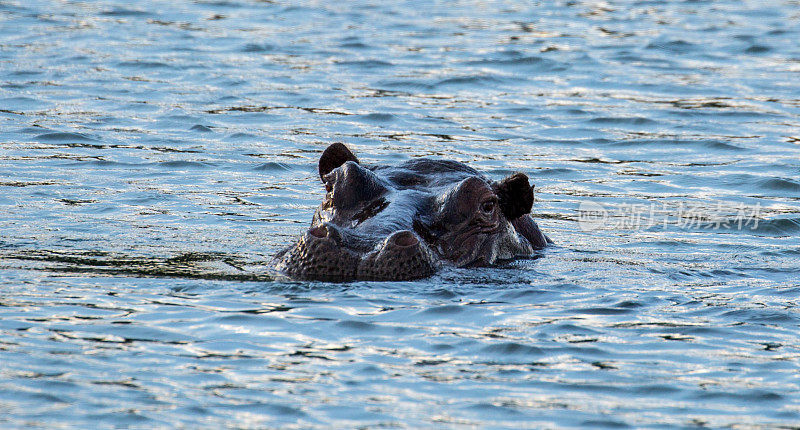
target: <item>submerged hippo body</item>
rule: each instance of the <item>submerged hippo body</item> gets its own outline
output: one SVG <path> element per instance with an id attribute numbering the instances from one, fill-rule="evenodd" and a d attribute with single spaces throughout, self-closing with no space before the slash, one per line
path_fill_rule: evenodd
<path id="1" fill-rule="evenodd" d="M 310 228 L 296 243 L 278 254 L 273 261 L 277 270 L 295 279 L 332 281 L 368 280 L 409 280 L 430 276 L 444 263 L 459 267 L 490 265 L 498 261 L 529 255 L 551 243 L 529 215 L 533 202 L 533 188 L 524 174 L 518 173 L 495 183 L 472 168 L 460 162 L 420 158 L 393 166 L 364 167 L 342 143 L 334 143 L 326 149 L 319 160 L 319 174 L 328 192 L 315 214 Z"/>

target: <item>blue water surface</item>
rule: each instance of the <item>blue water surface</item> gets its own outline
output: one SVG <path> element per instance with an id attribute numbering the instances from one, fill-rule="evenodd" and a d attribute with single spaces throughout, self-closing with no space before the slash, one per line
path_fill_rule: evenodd
<path id="1" fill-rule="evenodd" d="M 15 0 L 0 4 L 0 427 L 361 428 L 393 427 L 674 428 L 699 427 L 767 428 L 800 426 L 800 46 L 799 1 L 400 1 L 396 2 Z M 328 143 L 343 141 L 367 164 L 394 163 L 425 155 L 462 161 L 496 179 L 521 170 L 536 184 L 535 218 L 556 244 L 539 256 L 494 268 L 448 269 L 425 281 L 337 284 L 276 280 L 267 268 L 270 257 L 304 231 L 323 195 L 315 163 Z M 586 222 L 587 202 L 601 218 Z"/>

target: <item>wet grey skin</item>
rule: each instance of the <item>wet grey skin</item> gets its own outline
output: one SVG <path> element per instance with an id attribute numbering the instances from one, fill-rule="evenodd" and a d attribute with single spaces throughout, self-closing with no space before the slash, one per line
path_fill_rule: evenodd
<path id="1" fill-rule="evenodd" d="M 525 174 L 516 173 L 498 182 L 490 180 L 474 169 L 460 162 L 422 158 L 410 160 L 395 166 L 364 167 L 344 144 L 334 143 L 324 151 L 319 161 L 319 174 L 327 192 L 313 219 L 310 227 L 297 242 L 275 256 L 273 263 L 276 270 L 294 279 L 342 282 L 357 280 L 412 280 L 430 276 L 445 264 L 463 267 L 492 265 L 500 261 L 530 255 L 552 243 L 540 230 L 530 213 L 534 200 L 533 188 Z"/>

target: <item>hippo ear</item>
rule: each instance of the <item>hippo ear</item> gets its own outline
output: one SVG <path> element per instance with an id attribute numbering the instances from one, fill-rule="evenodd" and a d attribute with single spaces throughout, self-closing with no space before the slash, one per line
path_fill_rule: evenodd
<path id="1" fill-rule="evenodd" d="M 355 156 L 343 143 L 336 142 L 326 148 L 320 158 L 318 165 L 319 174 L 321 179 L 326 175 L 346 162 L 351 161 L 359 163 L 358 159 Z"/>
<path id="2" fill-rule="evenodd" d="M 493 183 L 492 188 L 498 196 L 501 209 L 506 218 L 513 221 L 523 215 L 530 213 L 534 201 L 533 186 L 529 185 L 528 177 L 522 173 L 516 173 L 499 182 Z"/>

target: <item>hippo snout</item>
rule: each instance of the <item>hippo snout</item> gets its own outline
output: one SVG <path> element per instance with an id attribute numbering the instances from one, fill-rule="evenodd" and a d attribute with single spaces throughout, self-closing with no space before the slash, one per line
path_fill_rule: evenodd
<path id="1" fill-rule="evenodd" d="M 310 280 L 343 281 L 358 279 L 367 280 L 410 280 L 429 276 L 435 272 L 435 260 L 430 250 L 412 231 L 404 230 L 393 233 L 368 252 L 360 252 L 347 242 L 353 240 L 333 225 L 325 224 L 310 228 L 296 243 L 277 258 L 276 268 L 292 278 Z"/>
<path id="2" fill-rule="evenodd" d="M 358 279 L 373 280 L 409 280 L 422 278 L 432 275 L 436 269 L 435 259 L 428 247 L 419 240 L 415 233 L 406 230 L 393 233 L 378 247 L 363 258 L 358 266 L 357 275 Z"/>
<path id="3" fill-rule="evenodd" d="M 277 262 L 276 268 L 291 277 L 299 279 L 345 281 L 355 277 L 357 267 L 360 261 L 360 255 L 340 245 L 341 235 L 332 226 L 320 225 L 310 229 L 300 238 L 296 244 L 286 250 L 283 254 L 276 257 Z"/>

